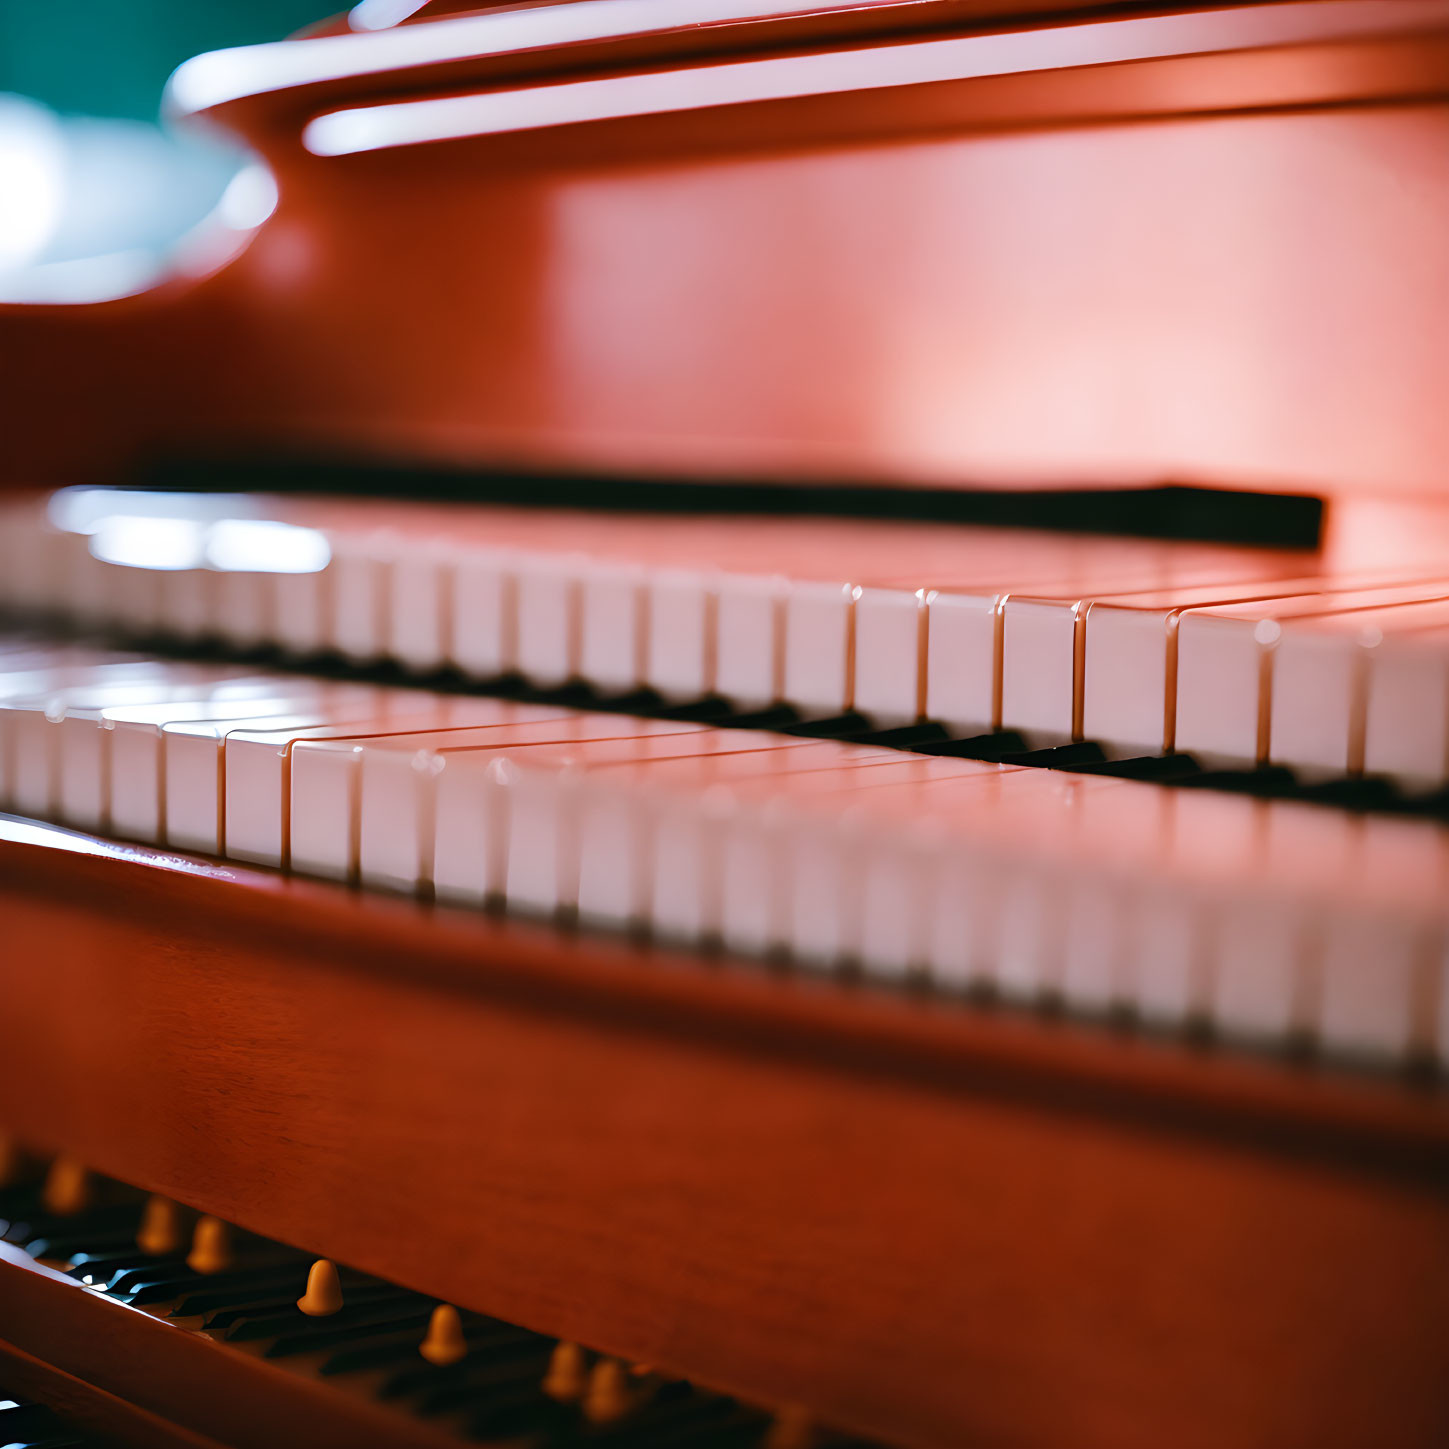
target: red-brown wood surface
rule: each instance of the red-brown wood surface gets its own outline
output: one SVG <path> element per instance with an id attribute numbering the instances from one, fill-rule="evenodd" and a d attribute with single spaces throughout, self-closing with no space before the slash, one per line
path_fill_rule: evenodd
<path id="1" fill-rule="evenodd" d="M 589 75 L 625 87 L 597 121 L 339 156 L 309 154 L 301 130 L 319 111 L 447 91 L 496 97 L 500 84 L 542 85 L 550 58 L 485 57 L 262 90 L 211 108 L 262 152 L 280 181 L 281 205 L 238 259 L 203 280 L 181 277 L 141 297 L 83 307 L 0 307 L 0 373 L 12 418 L 0 475 L 17 482 L 116 480 L 159 456 L 257 451 L 454 465 L 946 483 L 1244 482 L 1335 493 L 1441 493 L 1449 438 L 1447 334 L 1427 322 L 1448 307 L 1449 51 L 1442 8 L 1425 1 L 1417 29 L 1384 4 L 1385 35 L 1335 36 L 1337 6 L 1252 6 L 1168 19 L 1187 27 L 1175 43 L 1154 17 L 1108 18 L 1099 64 L 1062 64 L 1060 31 L 1040 27 L 1015 38 L 1010 61 L 962 51 L 957 74 L 929 83 L 873 84 L 897 44 L 851 51 L 859 87 L 647 115 L 629 92 L 638 58 Z M 1268 12 L 1326 18 L 1297 44 L 1233 47 Z M 829 37 L 760 61 L 815 61 Z M 292 42 L 393 45 L 402 33 Z M 406 27 L 412 37 L 466 21 Z"/>
<path id="2" fill-rule="evenodd" d="M 0 1118 L 40 1146 L 64 1146 L 108 1172 L 443 1297 L 776 1401 L 800 1399 L 854 1426 L 920 1445 L 1438 1445 L 1449 1431 L 1449 1112 L 1442 1089 L 1182 1048 L 1111 1033 L 717 966 L 200 863 L 10 823 L 0 846 L 6 948 L 0 1021 Z"/>

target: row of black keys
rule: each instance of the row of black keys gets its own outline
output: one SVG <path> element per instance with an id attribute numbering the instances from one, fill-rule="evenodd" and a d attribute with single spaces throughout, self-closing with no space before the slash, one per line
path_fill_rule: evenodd
<path id="1" fill-rule="evenodd" d="M 296 1307 L 312 1259 L 289 1248 L 259 1240 L 241 1246 L 231 1270 L 203 1275 L 186 1267 L 185 1254 L 147 1255 L 134 1246 L 140 1210 L 136 1202 L 110 1203 L 73 1216 L 56 1216 L 40 1207 L 34 1191 L 0 1192 L 0 1237 L 49 1262 L 64 1264 L 71 1277 L 126 1304 L 149 1309 L 230 1342 L 252 1344 L 267 1358 L 284 1360 L 310 1354 L 309 1368 L 327 1378 L 368 1371 L 379 1375 L 375 1392 L 399 1408 L 425 1416 L 454 1416 L 466 1437 L 551 1449 L 576 1445 L 602 1449 L 751 1449 L 761 1443 L 772 1420 L 764 1411 L 681 1381 L 652 1384 L 647 1398 L 614 1421 L 590 1424 L 575 1402 L 561 1402 L 544 1392 L 543 1384 L 557 1340 L 478 1314 L 461 1315 L 468 1353 L 454 1364 L 433 1365 L 418 1353 L 436 1300 L 351 1270 L 339 1270 L 344 1305 L 334 1314 L 311 1318 Z"/>
<path id="2" fill-rule="evenodd" d="M 1006 730 L 969 737 L 954 737 L 945 726 L 931 721 L 883 729 L 858 713 L 807 719 L 789 705 L 747 713 L 717 696 L 681 705 L 669 703 L 649 689 L 624 695 L 602 694 L 585 683 L 540 689 L 515 676 L 480 683 L 451 671 L 420 678 L 392 664 L 362 666 L 336 655 L 299 660 L 270 649 L 239 653 L 206 645 L 178 649 L 175 641 L 162 641 L 157 651 L 175 656 L 207 660 L 231 659 L 277 670 L 339 679 L 512 699 L 526 702 L 699 723 L 719 728 L 746 728 L 988 762 L 1111 776 L 1277 799 L 1294 799 L 1353 810 L 1396 813 L 1449 820 L 1449 789 L 1430 795 L 1407 795 L 1390 781 L 1373 778 L 1345 778 L 1303 783 L 1285 766 L 1238 770 L 1206 769 L 1189 754 L 1152 755 L 1111 760 L 1099 744 L 1089 741 L 1033 750 L 1018 731 Z"/>
<path id="3" fill-rule="evenodd" d="M 727 700 L 712 697 L 677 706 L 646 689 L 625 695 L 603 694 L 584 683 L 541 689 L 514 675 L 481 683 L 450 670 L 422 677 L 390 663 L 363 665 L 333 654 L 300 660 L 271 648 L 239 650 L 213 642 L 188 645 L 166 637 L 155 641 L 107 638 L 101 641 L 181 659 L 240 664 L 319 677 L 519 700 L 525 702 L 700 723 L 719 728 L 746 728 L 995 763 L 1096 774 L 1276 799 L 1302 800 L 1357 811 L 1387 812 L 1449 821 L 1449 787 L 1431 795 L 1407 795 L 1388 779 L 1343 778 L 1317 782 L 1301 782 L 1290 768 L 1279 766 L 1230 771 L 1204 768 L 1189 754 L 1150 755 L 1121 759 L 1110 759 L 1100 745 L 1089 741 L 1035 749 L 1014 729 L 967 737 L 953 736 L 945 726 L 931 721 L 884 729 L 856 712 L 825 718 L 806 718 L 789 705 L 743 713 Z"/>

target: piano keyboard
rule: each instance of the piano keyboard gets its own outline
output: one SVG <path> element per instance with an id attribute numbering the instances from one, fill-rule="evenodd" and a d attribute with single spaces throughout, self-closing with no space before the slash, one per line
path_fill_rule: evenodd
<path id="1" fill-rule="evenodd" d="M 740 710 L 790 709 L 805 720 L 856 714 L 884 728 L 929 720 L 956 738 L 1013 730 L 1037 747 L 1090 740 L 1115 757 L 1189 754 L 1215 767 L 1283 766 L 1311 779 L 1370 776 L 1418 793 L 1449 783 L 1449 543 L 1438 520 L 1386 537 L 1369 527 L 1343 526 L 1326 554 L 846 519 L 653 517 L 328 500 L 74 490 L 8 505 L 0 515 L 0 605 L 12 614 L 137 639 L 275 649 L 300 660 L 331 654 L 356 662 L 389 661 L 418 676 L 445 669 L 479 681 L 514 675 L 542 688 L 578 681 L 611 696 L 647 692 L 673 704 L 715 697 Z"/>
<path id="2" fill-rule="evenodd" d="M 793 734 L 284 673 L 241 664 L 180 662 L 13 636 L 0 655 L 0 806 L 79 828 L 468 907 L 503 909 L 820 970 L 1175 1032 L 1401 1066 L 1449 1062 L 1448 828 L 1434 820 L 1223 794 Z"/>
<path id="3" fill-rule="evenodd" d="M 68 1316 L 74 1336 L 101 1339 L 116 1328 L 103 1306 L 121 1304 L 165 1325 L 169 1334 L 132 1336 L 132 1377 L 158 1385 L 174 1379 L 178 1337 L 204 1339 L 210 1350 L 206 1371 L 221 1396 L 258 1396 L 278 1420 L 261 1442 L 440 1446 L 463 1441 L 502 1444 L 521 1449 L 868 1449 L 866 1441 L 832 1432 L 791 1407 L 773 1412 L 690 1382 L 660 1366 L 636 1365 L 473 1312 L 256 1236 L 121 1184 L 94 1178 L 70 1159 L 57 1158 L 46 1173 L 0 1183 L 0 1282 L 19 1300 L 14 1274 L 26 1272 L 25 1296 L 47 1295 L 49 1322 Z M 48 1408 L 6 1400 L 0 1384 L 0 1445 L 45 1449 L 101 1444 L 93 1435 L 62 1423 Z M 287 1421 L 287 1399 L 275 1391 L 277 1369 L 305 1382 L 307 1413 Z M 223 1422 L 241 1441 L 256 1442 L 258 1426 Z"/>

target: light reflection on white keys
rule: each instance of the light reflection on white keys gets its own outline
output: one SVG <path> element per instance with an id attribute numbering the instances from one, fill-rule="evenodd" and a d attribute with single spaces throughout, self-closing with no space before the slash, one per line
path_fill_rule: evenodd
<path id="1" fill-rule="evenodd" d="M 1176 748 L 1211 761 L 1239 765 L 1266 762 L 1270 746 L 1271 658 L 1286 623 L 1356 610 L 1388 610 L 1394 605 L 1424 603 L 1445 596 L 1443 583 L 1424 583 L 1183 611 L 1177 627 Z"/>
<path id="2" fill-rule="evenodd" d="M 46 648 L 24 638 L 0 642 L 0 743 L 25 742 L 22 778 L 46 777 L 36 800 L 50 816 L 109 817 L 119 834 L 283 863 L 308 872 L 538 914 L 576 910 L 583 920 L 757 956 L 783 952 L 814 970 L 854 963 L 871 978 L 922 977 L 949 991 L 985 987 L 1028 1006 L 1052 1001 L 1089 1016 L 1122 1011 L 1162 1028 L 1201 1024 L 1228 1038 L 1276 1046 L 1308 1040 L 1339 1054 L 1393 1061 L 1449 1050 L 1444 1014 L 1449 833 L 1441 824 L 963 761 L 779 735 L 156 661 L 79 648 Z M 1379 664 L 1401 647 L 1440 648 L 1446 630 L 1421 627 L 1433 609 L 1407 604 L 1367 652 L 1369 693 Z M 1360 637 L 1314 614 L 1284 624 L 1284 637 L 1363 650 Z"/>
<path id="3" fill-rule="evenodd" d="M 1377 737 L 1376 764 L 1382 769 L 1386 745 L 1391 755 L 1399 721 L 1384 710 L 1383 681 L 1376 664 L 1387 646 L 1392 657 L 1394 641 L 1449 628 L 1449 600 L 1348 612 L 1285 626 L 1274 648 L 1271 688 L 1269 759 L 1330 776 L 1362 772 L 1366 767 L 1368 713 L 1373 692 L 1381 694 L 1373 719 Z M 1437 668 L 1432 649 L 1417 655 L 1425 696 L 1403 717 L 1411 732 L 1418 728 L 1434 731 L 1432 720 L 1444 712 L 1442 658 Z M 1434 767 L 1425 773 L 1431 781 L 1446 757 L 1441 725 Z M 1410 783 L 1419 771 L 1402 772 Z M 1421 710 L 1426 714 L 1421 726 L 1416 716 Z M 1437 674 L 1441 688 L 1432 689 Z"/>
<path id="4" fill-rule="evenodd" d="M 438 873 L 454 893 L 480 902 L 487 893 L 488 829 L 490 814 L 488 766 L 495 752 L 590 739 L 609 740 L 694 733 L 698 725 L 642 721 L 619 715 L 587 714 L 530 706 L 499 706 L 492 724 L 344 741 L 299 740 L 292 748 L 291 806 L 293 862 L 298 867 L 343 880 L 357 876 L 383 887 L 408 890 L 428 882 L 424 868 L 430 848 L 443 851 L 444 869 Z M 424 837 L 423 826 L 432 825 L 433 840 Z"/>

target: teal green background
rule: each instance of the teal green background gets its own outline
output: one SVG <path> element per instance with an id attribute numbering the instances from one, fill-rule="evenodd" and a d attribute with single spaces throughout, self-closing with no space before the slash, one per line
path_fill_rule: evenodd
<path id="1" fill-rule="evenodd" d="M 156 120 L 164 82 L 178 63 L 201 51 L 280 38 L 304 25 L 348 7 L 345 0 L 197 0 L 0 0 L 0 91 L 32 96 L 61 113 Z"/>

